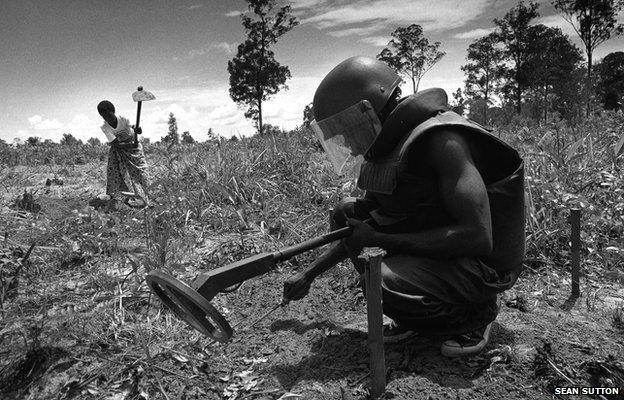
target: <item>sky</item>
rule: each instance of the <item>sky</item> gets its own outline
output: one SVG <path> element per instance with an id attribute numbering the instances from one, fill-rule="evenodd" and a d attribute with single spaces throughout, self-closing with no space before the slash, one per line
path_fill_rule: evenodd
<path id="1" fill-rule="evenodd" d="M 131 96 L 140 84 L 157 98 L 142 105 L 141 124 L 145 137 L 155 141 L 166 135 L 169 112 L 175 115 L 180 133 L 188 130 L 196 140 L 205 140 L 209 128 L 221 136 L 249 135 L 255 132 L 252 121 L 244 118 L 244 106 L 238 106 L 230 99 L 227 62 L 234 57 L 237 45 L 246 39 L 239 15 L 247 10 L 245 0 L 1 0 L 0 6 L 0 92 L 2 99 L 0 110 L 0 138 L 8 142 L 33 136 L 58 142 L 65 132 L 83 140 L 93 137 L 106 140 L 100 128 L 103 122 L 95 107 L 104 98 L 114 103 L 118 114 L 136 120 L 136 106 Z M 287 83 L 288 89 L 270 98 L 264 106 L 264 122 L 286 129 L 302 124 L 303 108 L 312 101 L 316 88 L 325 75 L 342 60 L 356 55 L 375 56 L 386 46 L 394 29 L 414 23 L 420 24 L 430 41 L 439 41 L 446 56 L 423 77 L 419 88 L 442 87 L 450 95 L 463 84 L 464 76 L 459 67 L 466 63 L 466 49 L 471 42 L 494 29 L 493 18 L 501 18 L 518 1 L 510 0 L 282 0 L 279 4 L 290 4 L 300 24 L 280 39 L 274 50 L 278 62 L 289 67 L 292 77 Z M 560 27 L 582 48 L 572 28 L 554 9 L 548 0 L 539 0 L 541 17 L 535 22 Z M 603 43 L 594 54 L 595 61 L 611 52 L 624 50 L 624 36 Z M 412 86 L 405 84 L 403 94 L 409 94 Z"/>

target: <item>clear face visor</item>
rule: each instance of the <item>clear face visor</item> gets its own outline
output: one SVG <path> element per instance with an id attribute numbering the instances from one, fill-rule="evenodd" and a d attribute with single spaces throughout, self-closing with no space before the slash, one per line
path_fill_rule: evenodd
<path id="1" fill-rule="evenodd" d="M 358 177 L 360 166 L 363 160 L 363 156 L 374 141 L 381 128 L 381 124 L 372 106 L 366 99 L 339 113 L 317 122 L 313 120 L 310 125 L 328 156 L 337 174 Z"/>

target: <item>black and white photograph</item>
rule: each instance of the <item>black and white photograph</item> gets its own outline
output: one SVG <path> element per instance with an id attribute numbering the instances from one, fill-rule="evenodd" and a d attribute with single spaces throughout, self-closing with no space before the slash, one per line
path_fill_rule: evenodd
<path id="1" fill-rule="evenodd" d="M 0 9 L 0 400 L 542 400 L 624 400 L 624 0 L 1 0 Z"/>

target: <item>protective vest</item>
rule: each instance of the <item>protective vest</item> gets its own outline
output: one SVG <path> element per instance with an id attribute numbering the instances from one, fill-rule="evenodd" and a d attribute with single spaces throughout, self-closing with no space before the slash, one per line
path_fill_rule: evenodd
<path id="1" fill-rule="evenodd" d="M 492 223 L 493 251 L 488 255 L 480 258 L 484 263 L 497 271 L 500 275 L 511 274 L 514 281 L 521 269 L 524 258 L 525 246 L 524 167 L 523 161 L 516 150 L 489 133 L 485 128 L 451 111 L 445 111 L 427 119 L 416 126 L 406 128 L 406 133 L 392 150 L 373 160 L 363 161 L 357 186 L 373 195 L 381 207 L 371 214 L 380 225 L 388 225 L 395 224 L 409 227 L 412 232 L 441 226 L 452 222 L 442 205 L 435 176 L 432 172 L 416 173 L 409 168 L 417 152 L 412 151 L 426 134 L 434 134 L 441 128 L 449 128 L 462 133 L 469 142 L 479 150 L 480 157 L 475 162 L 485 184 L 489 200 Z"/>

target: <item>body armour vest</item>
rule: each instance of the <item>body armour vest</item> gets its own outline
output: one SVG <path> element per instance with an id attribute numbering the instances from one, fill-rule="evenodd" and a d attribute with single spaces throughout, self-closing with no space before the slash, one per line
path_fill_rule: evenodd
<path id="1" fill-rule="evenodd" d="M 421 171 L 414 173 L 411 168 L 417 144 L 426 134 L 433 134 L 441 128 L 453 129 L 463 134 L 473 148 L 478 149 L 479 157 L 475 164 L 486 186 L 490 206 L 493 241 L 493 251 L 488 255 L 479 258 L 501 275 L 511 274 L 514 281 L 522 268 L 525 249 L 524 165 L 517 151 L 491 134 L 485 128 L 450 111 L 446 111 L 429 118 L 414 127 L 407 127 L 406 133 L 391 151 L 373 160 L 363 161 L 357 185 L 374 197 L 380 207 L 371 214 L 379 225 L 397 226 L 396 232 L 416 231 L 438 227 L 452 222 L 442 205 L 435 176 L 431 171 Z"/>

